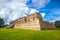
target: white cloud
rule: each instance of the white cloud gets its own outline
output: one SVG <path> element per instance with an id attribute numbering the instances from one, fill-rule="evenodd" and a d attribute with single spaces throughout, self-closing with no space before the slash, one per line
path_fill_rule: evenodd
<path id="1" fill-rule="evenodd" d="M 31 9 L 31 10 L 29 14 L 34 14 L 32 13 L 38 12 L 39 14 L 39 11 L 35 9 Z"/>
<path id="2" fill-rule="evenodd" d="M 24 14 L 23 13 L 23 17 L 26 17 L 28 15 Z"/>
<path id="3" fill-rule="evenodd" d="M 39 14 L 43 15 L 41 16 L 44 17 L 45 16 L 45 12 Z"/>
<path id="4" fill-rule="evenodd" d="M 29 8 L 27 7 L 26 2 L 27 2 L 27 0 L 12 0 L 10 1 L 8 0 L 8 1 L 7 0 L 4 1 L 4 0 L 2 1 L 0 0 L 0 2 L 3 2 L 0 5 L 1 9 L 0 9 L 0 16 L 3 18 L 4 18 L 5 21 L 8 23 L 9 23 L 10 21 L 16 20 L 17 18 L 23 17 L 23 16 L 26 16 L 27 13 L 29 13 Z M 6 20 L 7 19 L 7 21 Z M 6 1 L 7 1 L 7 2 Z"/>
<path id="5" fill-rule="evenodd" d="M 13 20 L 16 20 L 18 18 L 29 15 L 30 14 L 35 12 L 39 12 L 39 11 L 35 9 L 31 9 L 27 7 L 26 2 L 29 0 L 0 0 L 0 17 L 5 18 L 3 19 L 8 23 Z M 49 0 L 32 0 L 32 5 L 37 8 L 42 8 L 43 7 L 51 1 Z M 44 13 L 43 16 L 45 15 Z M 31 6 L 31 5 L 30 4 L 30 6 Z M 7 20 L 8 21 L 6 21 L 6 20 Z"/>
<path id="6" fill-rule="evenodd" d="M 9 16 L 9 10 L 5 8 L 1 9 L 0 13 L 0 17 L 3 18 L 7 17 L 8 14 Z"/>
<path id="7" fill-rule="evenodd" d="M 11 0 L 15 2 L 24 3 L 25 4 L 28 0 Z"/>
<path id="8" fill-rule="evenodd" d="M 32 2 L 28 5 L 31 6 L 37 9 L 45 7 L 50 1 L 51 0 L 32 0 Z"/>
<path id="9" fill-rule="evenodd" d="M 37 12 L 38 14 L 39 12 L 39 11 L 35 9 L 31 9 L 29 14 L 32 14 Z M 44 17 L 45 16 L 45 12 L 39 14 L 43 15 L 41 16 Z"/>

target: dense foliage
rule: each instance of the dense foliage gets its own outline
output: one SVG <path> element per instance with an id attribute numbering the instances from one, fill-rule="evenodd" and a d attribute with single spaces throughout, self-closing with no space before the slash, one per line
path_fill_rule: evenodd
<path id="1" fill-rule="evenodd" d="M 1 17 L 0 20 L 0 28 L 4 27 L 4 21 Z"/>
<path id="2" fill-rule="evenodd" d="M 55 22 L 55 26 L 58 28 L 60 28 L 60 20 L 56 21 Z"/>

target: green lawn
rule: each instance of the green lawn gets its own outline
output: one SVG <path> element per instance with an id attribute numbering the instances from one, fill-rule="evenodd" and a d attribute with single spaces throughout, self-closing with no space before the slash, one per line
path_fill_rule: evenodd
<path id="1" fill-rule="evenodd" d="M 0 40 L 60 40 L 60 30 L 44 30 L 40 31 L 32 30 L 28 30 L 16 29 L 0 29 Z"/>

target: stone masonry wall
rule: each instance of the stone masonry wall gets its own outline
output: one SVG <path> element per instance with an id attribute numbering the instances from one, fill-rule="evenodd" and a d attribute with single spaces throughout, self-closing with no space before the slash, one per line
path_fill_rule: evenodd
<path id="1" fill-rule="evenodd" d="M 52 23 L 46 21 L 42 21 L 41 23 L 40 21 L 41 29 L 43 30 L 52 29 L 56 29 L 55 25 Z"/>
<path id="2" fill-rule="evenodd" d="M 12 22 L 11 24 L 14 25 L 14 28 L 22 29 L 26 29 L 35 30 L 39 30 L 52 29 L 56 29 L 56 26 L 55 28 L 54 24 L 51 23 L 43 20 L 41 15 L 37 13 L 33 13 L 35 14 L 32 14 L 26 17 L 24 17 Z"/>
<path id="3" fill-rule="evenodd" d="M 39 19 L 34 19 L 36 20 L 31 19 L 29 22 L 21 23 L 16 23 L 14 28 L 25 29 L 36 30 L 41 30 L 39 22 Z"/>

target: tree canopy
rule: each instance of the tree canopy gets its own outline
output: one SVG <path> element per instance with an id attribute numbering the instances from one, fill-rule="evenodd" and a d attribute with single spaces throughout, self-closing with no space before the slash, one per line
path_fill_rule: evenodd
<path id="1" fill-rule="evenodd" d="M 4 21 L 1 17 L 0 20 L 0 28 L 4 26 Z"/>
<path id="2" fill-rule="evenodd" d="M 56 20 L 58 21 L 55 21 L 55 26 L 58 28 L 60 28 L 60 20 Z"/>

